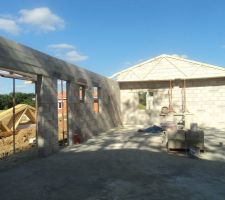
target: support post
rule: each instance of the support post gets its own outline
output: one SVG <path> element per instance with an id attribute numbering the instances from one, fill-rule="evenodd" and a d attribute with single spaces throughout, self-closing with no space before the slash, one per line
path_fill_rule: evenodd
<path id="1" fill-rule="evenodd" d="M 64 98 L 63 91 L 64 93 L 63 86 L 63 80 L 61 80 L 61 96 L 62 102 L 61 100 L 62 104 L 62 109 L 61 107 L 62 111 L 61 114 L 62 120 L 61 118 L 62 122 L 61 120 L 62 124 L 62 128 L 63 142 L 63 147 L 65 144 L 65 140 L 64 125 L 64 105 L 65 107 L 64 102 Z"/>
<path id="2" fill-rule="evenodd" d="M 77 124 L 79 123 L 76 112 L 77 111 L 76 107 L 80 106 L 79 103 L 80 103 L 79 94 L 79 85 L 75 84 L 76 83 L 72 83 L 68 81 L 67 82 L 67 105 L 68 113 L 67 111 L 68 123 L 68 129 L 67 127 L 68 135 L 68 144 L 71 145 L 73 144 L 73 134 L 76 132 L 77 128 Z"/>
<path id="3" fill-rule="evenodd" d="M 16 143 L 15 138 L 16 140 L 15 135 L 16 137 L 15 128 L 15 119 L 16 121 L 15 116 L 15 107 L 16 103 L 15 98 L 15 78 L 13 78 L 13 96 L 12 94 L 13 98 L 13 153 L 17 152 L 16 151 Z"/>
<path id="4" fill-rule="evenodd" d="M 39 75 L 38 74 L 37 81 L 37 105 L 38 115 L 37 119 L 38 137 L 38 151 L 40 156 L 46 156 L 58 151 L 58 120 L 57 99 L 57 79 L 55 78 L 51 78 Z"/>
<path id="5" fill-rule="evenodd" d="M 169 82 L 169 88 L 168 92 L 169 100 L 169 109 L 168 107 L 169 112 L 174 112 L 173 105 L 173 87 L 171 79 Z"/>

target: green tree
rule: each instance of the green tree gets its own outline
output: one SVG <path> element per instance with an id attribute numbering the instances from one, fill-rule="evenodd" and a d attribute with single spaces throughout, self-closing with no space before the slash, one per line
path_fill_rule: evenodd
<path id="1" fill-rule="evenodd" d="M 148 92 L 139 92 L 138 95 L 139 99 L 139 103 L 138 108 L 141 109 L 145 109 L 146 107 L 146 93 Z"/>
<path id="2" fill-rule="evenodd" d="M 19 93 L 15 93 L 16 106 L 18 104 L 25 104 L 35 107 L 35 94 L 33 93 L 25 93 L 17 92 Z M 13 94 L 11 93 L 9 94 L 1 94 L 0 97 L 0 110 L 5 110 L 11 108 L 13 105 Z"/>

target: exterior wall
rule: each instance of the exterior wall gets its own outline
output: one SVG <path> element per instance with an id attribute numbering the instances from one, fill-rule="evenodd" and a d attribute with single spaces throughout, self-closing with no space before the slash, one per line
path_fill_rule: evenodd
<path id="1" fill-rule="evenodd" d="M 37 119 L 38 145 L 40 155 L 47 155 L 52 153 L 58 149 L 58 124 L 57 101 L 57 79 L 63 80 L 67 82 L 68 113 L 68 132 L 69 144 L 72 144 L 72 137 L 74 133 L 79 133 L 84 140 L 96 134 L 101 131 L 121 125 L 120 113 L 120 97 L 119 86 L 117 82 L 100 75 L 78 67 L 30 48 L 0 37 L 0 69 L 14 72 L 31 76 L 35 79 L 37 87 L 37 106 L 38 114 Z M 99 102 L 100 100 L 100 113 L 93 113 L 93 101 L 92 88 L 95 87 L 99 87 L 101 92 Z M 84 103 L 81 103 L 79 97 L 79 88 L 80 84 L 84 85 L 86 89 L 86 99 Z"/>
<path id="2" fill-rule="evenodd" d="M 169 106 L 169 95 L 168 97 L 169 82 L 162 81 L 162 82 L 122 83 L 120 83 L 121 93 L 121 107 L 123 119 L 124 124 L 143 124 L 147 125 L 154 124 L 158 124 L 165 119 L 160 115 L 161 109 L 164 106 Z M 225 111 L 225 78 L 220 78 L 216 79 L 208 79 L 190 80 L 186 80 L 186 101 L 187 109 L 190 114 L 191 121 L 197 123 L 202 126 L 207 127 L 224 127 Z M 176 113 L 182 113 L 182 93 L 183 81 L 176 80 L 178 81 L 173 81 L 173 107 Z M 147 91 L 152 90 L 154 94 L 153 101 L 153 109 L 147 110 L 142 110 L 138 109 L 139 98 L 137 92 L 140 91 Z"/>

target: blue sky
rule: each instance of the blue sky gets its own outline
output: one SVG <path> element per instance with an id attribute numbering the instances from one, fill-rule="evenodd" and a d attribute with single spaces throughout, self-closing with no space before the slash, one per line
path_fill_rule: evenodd
<path id="1" fill-rule="evenodd" d="M 16 41 L 49 54 L 66 60 L 80 66 L 104 75 L 109 76 L 138 62 L 163 54 L 175 54 L 199 61 L 220 66 L 225 66 L 225 0 L 106 0 L 40 0 L 36 1 L 26 0 L 9 0 L 0 2 L 0 35 Z M 6 92 L 7 88 L 3 87 L 3 82 L 0 78 L 0 92 Z M 6 80 L 4 78 L 4 84 L 8 85 Z"/>

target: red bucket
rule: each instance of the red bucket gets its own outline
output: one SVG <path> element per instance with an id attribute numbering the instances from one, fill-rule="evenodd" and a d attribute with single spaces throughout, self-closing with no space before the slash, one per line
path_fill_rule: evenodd
<path id="1" fill-rule="evenodd" d="M 81 143 L 81 139 L 80 135 L 75 133 L 74 135 L 73 133 L 73 144 L 80 144 Z"/>

